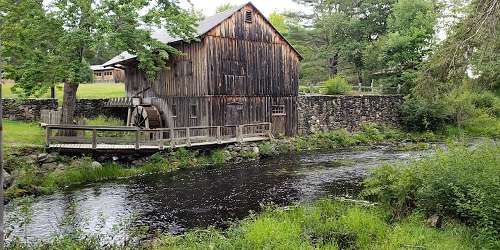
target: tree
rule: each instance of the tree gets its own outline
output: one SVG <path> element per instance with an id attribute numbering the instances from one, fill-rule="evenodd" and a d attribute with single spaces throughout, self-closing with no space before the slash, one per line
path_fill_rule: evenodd
<path id="1" fill-rule="evenodd" d="M 237 6 L 230 3 L 226 3 L 221 5 L 216 8 L 216 13 L 222 13 L 228 11 L 237 7 Z"/>
<path id="2" fill-rule="evenodd" d="M 276 12 L 270 13 L 269 20 L 271 23 L 281 34 L 285 36 L 288 34 L 289 30 L 285 22 L 286 20 L 286 16 L 278 13 Z"/>
<path id="3" fill-rule="evenodd" d="M 429 101 L 441 99 L 445 95 L 462 86 L 465 82 L 474 88 L 479 89 L 488 89 L 498 93 L 500 86 L 500 71 L 498 70 L 500 63 L 500 57 L 498 56 L 500 49 L 500 39 L 498 33 L 500 14 L 500 1 L 496 0 L 472 0 L 466 8 L 462 9 L 461 18 L 450 27 L 447 38 L 441 43 L 422 67 L 420 71 L 414 91 L 414 95 L 422 97 Z"/>
<path id="4" fill-rule="evenodd" d="M 70 125 L 73 121 L 78 85 L 92 80 L 92 73 L 88 63 L 95 59 L 99 47 L 110 47 L 117 51 L 127 51 L 138 56 L 140 69 L 146 72 L 149 81 L 154 81 L 158 71 L 164 68 L 169 57 L 181 53 L 174 48 L 151 38 L 151 29 L 164 27 L 170 35 L 190 40 L 195 31 L 194 25 L 197 20 L 193 13 L 178 7 L 178 0 L 138 1 L 104 0 L 55 0 L 49 8 L 44 7 L 42 1 L 34 0 L 22 1 L 19 5 L 16 0 L 0 0 L 6 7 L 8 17 L 2 27 L 2 31 L 11 36 L 1 54 L 9 59 L 7 63 L 9 75 L 16 81 L 16 85 L 28 95 L 41 91 L 47 86 L 60 82 L 64 83 L 64 92 L 61 123 Z M 28 52 L 24 54 L 19 51 Z"/>
<path id="5" fill-rule="evenodd" d="M 301 81 L 313 83 L 320 75 L 324 80 L 339 73 L 347 76 L 352 82 L 364 82 L 363 74 L 365 69 L 364 59 L 365 48 L 385 34 L 387 29 L 387 18 L 392 10 L 392 6 L 395 0 L 374 0 L 356 1 L 334 0 L 294 0 L 300 4 L 307 5 L 313 9 L 312 14 L 293 13 L 294 18 L 298 18 L 303 28 L 290 28 L 290 40 L 294 43 L 304 44 L 304 60 L 302 64 Z M 297 35 L 296 31 L 304 34 Z M 296 40 L 297 37 L 304 40 Z"/>
<path id="6" fill-rule="evenodd" d="M 425 58 L 433 47 L 433 43 L 438 14 L 437 12 L 438 8 L 434 2 L 430 0 L 399 0 L 393 7 L 393 11 L 389 17 L 387 22 L 388 24 L 387 33 L 381 36 L 378 40 L 367 47 L 364 53 L 364 61 L 367 71 L 372 78 L 377 78 L 384 86 L 393 87 L 399 84 L 405 87 L 405 90 L 409 90 L 412 86 L 415 80 L 417 70 Z"/>

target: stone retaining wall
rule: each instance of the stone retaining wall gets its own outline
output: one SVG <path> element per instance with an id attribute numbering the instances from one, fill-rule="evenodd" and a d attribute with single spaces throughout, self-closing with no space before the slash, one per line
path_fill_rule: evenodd
<path id="1" fill-rule="evenodd" d="M 298 111 L 299 117 L 298 126 L 300 134 L 305 134 L 341 128 L 344 128 L 350 131 L 358 130 L 363 123 L 371 122 L 389 124 L 398 126 L 400 121 L 399 109 L 404 99 L 400 96 L 329 96 L 316 95 L 312 96 L 298 96 Z M 58 105 L 58 101 L 53 99 L 37 100 L 21 100 L 5 99 L 4 117 L 15 120 L 40 120 L 40 110 L 45 109 L 56 109 Z M 127 117 L 127 110 L 119 108 L 106 108 L 104 105 L 108 99 L 81 99 L 77 101 L 76 116 L 82 116 L 88 118 L 92 118 L 101 115 L 119 118 L 125 121 Z"/>
<path id="2" fill-rule="evenodd" d="M 298 106 L 299 122 L 298 126 L 300 134 L 305 134 L 342 128 L 352 131 L 359 130 L 362 124 L 370 122 L 386 124 L 397 126 L 400 124 L 400 119 L 399 108 L 403 102 L 403 96 L 330 96 L 316 95 L 314 96 L 299 96 L 298 101 Z"/>
<path id="3" fill-rule="evenodd" d="M 52 110 L 57 109 L 58 105 L 58 101 L 55 99 L 29 99 L 25 100 L 11 99 L 3 99 L 3 118 L 7 118 L 13 120 L 17 120 L 34 121 L 40 119 L 40 111 L 46 109 Z"/>
<path id="4" fill-rule="evenodd" d="M 45 109 L 54 110 L 58 108 L 58 99 L 3 99 L 4 104 L 3 117 L 12 120 L 35 121 L 40 120 L 40 111 Z M 126 120 L 127 116 L 127 110 L 118 108 L 107 108 L 103 105 L 107 102 L 107 99 L 77 99 L 75 114 L 78 117 L 94 118 L 100 115 L 108 116 Z"/>

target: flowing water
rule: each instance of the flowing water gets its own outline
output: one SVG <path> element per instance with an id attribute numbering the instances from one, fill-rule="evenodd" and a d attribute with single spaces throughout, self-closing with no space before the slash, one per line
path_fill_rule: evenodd
<path id="1" fill-rule="evenodd" d="M 223 227 L 228 225 L 233 221 L 246 217 L 253 211 L 258 212 L 263 204 L 272 203 L 280 205 L 287 205 L 297 202 L 302 202 L 330 196 L 354 196 L 361 190 L 361 182 L 371 169 L 389 162 L 422 157 L 430 151 L 410 152 L 397 152 L 381 147 L 363 151 L 337 151 L 285 157 L 219 167 L 185 170 L 163 175 L 150 175 L 113 182 L 94 184 L 46 196 L 36 198 L 32 204 L 33 214 L 29 224 L 23 226 L 15 216 L 19 208 L 10 203 L 7 208 L 7 216 L 12 232 L 11 237 L 25 237 L 29 240 L 46 240 L 53 236 L 75 229 L 88 233 L 100 235 L 111 241 L 123 239 L 129 231 L 116 229 L 147 227 L 149 233 L 158 232 L 181 233 L 186 230 L 210 226 Z"/>

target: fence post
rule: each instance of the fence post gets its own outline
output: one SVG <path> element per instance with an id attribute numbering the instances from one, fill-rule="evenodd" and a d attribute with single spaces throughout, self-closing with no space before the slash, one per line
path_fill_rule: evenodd
<path id="1" fill-rule="evenodd" d="M 371 86 L 370 84 L 372 94 L 374 91 L 374 81 L 372 78 L 371 82 Z"/>
<path id="2" fill-rule="evenodd" d="M 156 137 L 157 135 L 157 139 L 159 144 L 158 146 L 160 151 L 162 151 L 164 148 L 163 133 L 162 131 L 158 131 Z"/>
<path id="3" fill-rule="evenodd" d="M 135 149 L 138 150 L 140 146 L 139 143 L 139 129 L 137 128 L 135 132 Z"/>
<path id="4" fill-rule="evenodd" d="M 272 123 L 268 123 L 268 129 L 269 127 L 268 132 L 268 136 L 271 140 L 273 138 L 272 131 Z"/>
<path id="5" fill-rule="evenodd" d="M 97 147 L 97 133 L 96 129 L 93 129 L 92 132 L 92 149 L 96 149 Z"/>
<path id="6" fill-rule="evenodd" d="M 398 84 L 397 89 L 397 93 L 400 94 L 401 90 L 401 84 Z"/>
<path id="7" fill-rule="evenodd" d="M 217 139 L 217 143 L 220 144 L 221 144 L 221 128 L 219 125 L 217 128 L 217 136 L 216 134 Z"/>
<path id="8" fill-rule="evenodd" d="M 175 148 L 175 144 L 174 137 L 175 139 L 174 133 L 174 129 L 172 128 L 170 128 L 170 144 L 171 148 Z"/>
<path id="9" fill-rule="evenodd" d="M 358 84 L 358 90 L 361 94 L 362 90 L 362 84 L 360 81 Z"/>
<path id="10" fill-rule="evenodd" d="M 51 142 L 51 128 L 47 127 L 46 128 L 46 147 L 49 147 Z"/>
<path id="11" fill-rule="evenodd" d="M 243 142 L 243 125 L 239 125 L 237 128 L 239 131 L 237 140 L 241 143 Z"/>
<path id="12" fill-rule="evenodd" d="M 189 148 L 191 145 L 190 130 L 189 126 L 188 128 L 186 128 L 187 145 Z"/>

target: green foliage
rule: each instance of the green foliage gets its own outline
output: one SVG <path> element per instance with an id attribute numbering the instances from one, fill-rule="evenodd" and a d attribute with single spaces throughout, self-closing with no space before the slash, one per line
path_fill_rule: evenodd
<path id="1" fill-rule="evenodd" d="M 373 174 L 365 183 L 366 188 L 365 195 L 386 205 L 391 208 L 395 217 L 400 217 L 410 213 L 416 209 L 422 211 L 428 216 L 435 214 L 448 218 L 458 219 L 477 228 L 479 233 L 477 236 L 490 240 L 491 247 L 498 248 L 500 241 L 500 199 L 498 195 L 500 191 L 500 164 L 500 146 L 491 143 L 487 143 L 473 148 L 457 145 L 449 145 L 448 151 L 439 151 L 435 154 L 425 159 L 413 162 L 407 166 L 401 164 L 388 166 L 375 170 Z"/>
<path id="2" fill-rule="evenodd" d="M 270 13 L 269 20 L 271 23 L 281 34 L 286 36 L 288 34 L 289 30 L 285 22 L 286 22 L 286 16 L 283 15 L 276 12 Z"/>
<path id="3" fill-rule="evenodd" d="M 210 155 L 210 164 L 217 166 L 220 166 L 226 163 L 229 157 L 227 156 L 226 151 L 221 149 L 217 149 L 217 150 L 212 151 Z"/>
<path id="4" fill-rule="evenodd" d="M 435 131 L 441 129 L 448 123 L 449 117 L 449 113 L 444 103 L 436 101 L 430 103 L 420 98 L 410 98 L 404 102 L 401 108 L 402 122 L 403 126 L 409 131 L 426 131 L 430 130 Z"/>
<path id="5" fill-rule="evenodd" d="M 338 75 L 324 82 L 323 81 L 323 86 L 325 94 L 332 95 L 344 95 L 352 91 L 352 87 L 351 86 L 344 77 Z"/>
<path id="6" fill-rule="evenodd" d="M 416 77 L 416 69 L 423 59 L 428 53 L 432 44 L 432 38 L 435 32 L 434 28 L 437 22 L 437 8 L 434 1 L 428 0 L 399 0 L 392 6 L 392 12 L 387 20 L 388 26 L 388 32 L 379 38 L 377 41 L 366 48 L 364 60 L 368 69 L 378 75 L 378 82 L 382 84 L 385 88 L 390 87 L 396 87 L 399 83 L 408 91 L 412 87 Z"/>
<path id="7" fill-rule="evenodd" d="M 47 8 L 41 1 L 24 1 L 20 4 L 13 0 L 1 0 L 0 5 L 3 17 L 1 23 L 2 49 L 0 53 L 2 57 L 7 59 L 5 68 L 7 77 L 15 81 L 18 92 L 25 97 L 43 94 L 49 87 L 62 82 L 78 85 L 92 80 L 92 72 L 89 67 L 89 62 L 94 60 L 100 51 L 104 47 L 114 51 L 127 51 L 137 56 L 139 63 L 139 68 L 145 72 L 149 80 L 154 80 L 159 70 L 164 68 L 166 62 L 171 55 L 178 55 L 180 51 L 153 38 L 150 30 L 143 28 L 147 25 L 152 25 L 164 27 L 170 35 L 190 40 L 195 32 L 194 25 L 197 19 L 190 11 L 180 8 L 178 1 L 173 0 L 157 1 L 153 3 L 149 1 L 132 1 L 124 2 L 116 0 L 108 0 L 100 1 L 60 0 L 52 1 Z"/>
<path id="8" fill-rule="evenodd" d="M 500 47 L 498 32 L 500 9 L 498 1 L 488 0 L 473 0 L 471 1 L 466 1 L 466 6 L 459 6 L 457 13 L 453 13 L 459 17 L 452 24 L 447 33 L 447 38 L 436 48 L 434 52 L 421 69 L 414 92 L 419 96 L 430 100 L 446 95 L 453 90 L 462 86 L 464 79 L 471 82 L 476 88 L 483 88 L 488 89 L 493 92 L 497 92 L 500 85 L 498 68 L 500 64 L 500 60 L 498 56 L 498 51 Z M 447 5 L 455 1 L 446 1 Z M 458 8 L 449 8 L 455 10 Z"/>
<path id="9" fill-rule="evenodd" d="M 267 142 L 259 145 L 259 151 L 261 156 L 266 157 L 270 157 L 276 155 L 277 153 L 272 143 Z"/>
<path id="10" fill-rule="evenodd" d="M 470 232 L 466 227 L 456 224 L 448 224 L 441 230 L 425 227 L 423 217 L 416 214 L 392 225 L 387 222 L 385 212 L 375 207 L 368 208 L 327 200 L 322 200 L 313 204 L 285 208 L 267 208 L 262 214 L 250 216 L 238 225 L 230 228 L 224 232 L 211 228 L 207 230 L 198 230 L 177 236 L 163 236 L 153 241 L 152 245 L 147 247 L 154 249 L 205 249 L 209 248 L 218 249 L 397 249 L 403 246 L 415 246 L 432 249 L 472 249 L 476 247 L 469 237 Z"/>
<path id="11" fill-rule="evenodd" d="M 216 13 L 222 13 L 230 10 L 236 8 L 236 5 L 234 5 L 230 3 L 224 3 L 226 4 L 219 5 L 216 9 Z"/>
<path id="12" fill-rule="evenodd" d="M 96 117 L 91 119 L 85 119 L 86 123 L 86 125 L 97 125 L 116 126 L 123 126 L 125 122 L 120 119 L 109 117 L 102 115 L 100 115 Z"/>

